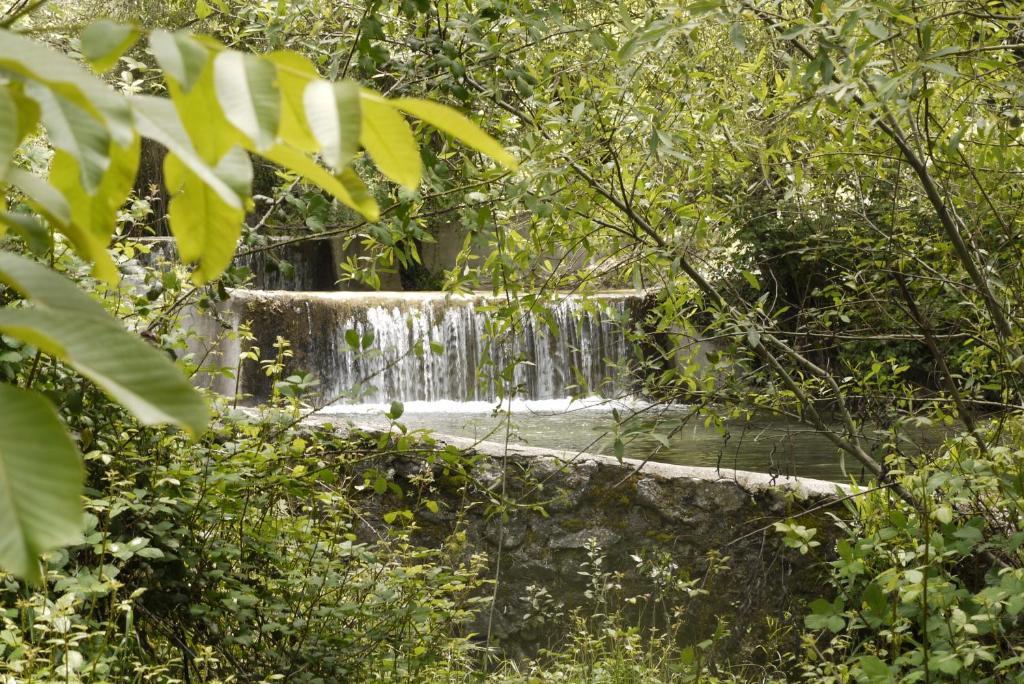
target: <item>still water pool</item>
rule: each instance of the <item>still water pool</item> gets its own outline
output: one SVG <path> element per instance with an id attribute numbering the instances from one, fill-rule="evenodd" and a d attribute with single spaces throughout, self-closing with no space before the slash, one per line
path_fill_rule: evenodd
<path id="1" fill-rule="evenodd" d="M 794 421 L 767 415 L 726 421 L 724 427 L 706 426 L 703 417 L 682 406 L 664 407 L 642 403 L 590 399 L 574 400 L 515 401 L 496 412 L 496 405 L 483 402 L 408 402 L 399 421 L 411 430 L 420 429 L 483 441 L 509 442 L 573 452 L 586 452 L 615 455 L 616 430 L 621 441 L 621 456 L 695 466 L 719 467 L 846 482 L 867 480 L 867 474 L 850 456 L 843 460 L 836 446 L 824 435 Z M 385 427 L 388 405 L 338 405 L 325 410 L 333 421 Z M 939 438 L 935 432 L 916 431 L 903 436 L 905 451 L 914 451 L 933 445 Z M 878 442 L 878 436 L 867 431 L 864 438 L 866 447 Z"/>

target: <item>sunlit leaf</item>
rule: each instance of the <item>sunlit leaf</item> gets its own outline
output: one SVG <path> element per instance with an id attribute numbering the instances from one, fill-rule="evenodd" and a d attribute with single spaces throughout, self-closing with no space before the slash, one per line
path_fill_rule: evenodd
<path id="1" fill-rule="evenodd" d="M 78 160 L 81 182 L 85 191 L 90 194 L 94 192 L 109 164 L 108 151 L 111 139 L 104 125 L 81 107 L 46 87 L 36 84 L 28 84 L 25 93 L 40 105 L 42 123 L 46 127 L 50 143 L 56 148 L 65 151 Z"/>
<path id="2" fill-rule="evenodd" d="M 133 124 L 131 111 L 125 99 L 76 62 L 36 41 L 4 29 L 0 29 L 0 66 L 47 85 L 56 93 L 104 122 L 110 133 L 120 145 L 129 145 L 133 136 Z"/>
<path id="3" fill-rule="evenodd" d="M 247 145 L 247 140 L 227 119 L 221 109 L 214 85 L 213 64 L 211 60 L 204 68 L 189 90 L 184 91 L 173 77 L 166 77 L 168 89 L 184 129 L 197 154 L 208 166 L 215 166 L 229 150 L 238 145 Z"/>
<path id="4" fill-rule="evenodd" d="M 7 87 L 0 86 L 0 183 L 4 179 L 8 167 L 12 158 L 20 143 L 18 124 L 18 117 L 17 104 Z"/>
<path id="5" fill-rule="evenodd" d="M 264 58 L 272 62 L 277 68 L 277 85 L 281 99 L 281 118 L 279 132 L 281 139 L 290 145 L 306 152 L 319 151 L 319 145 L 308 125 L 304 102 L 305 91 L 308 84 L 320 77 L 311 61 L 296 53 L 285 51 L 278 51 L 267 54 Z"/>
<path id="6" fill-rule="evenodd" d="M 16 211 L 14 212 L 0 212 L 0 227 L 8 227 L 14 230 L 23 240 L 31 252 L 38 255 L 45 255 L 52 245 L 49 231 L 40 218 L 33 213 Z M 0 236 L 4 232 L 0 230 Z"/>
<path id="7" fill-rule="evenodd" d="M 103 240 L 109 239 L 115 225 L 117 212 L 124 204 L 131 192 L 139 165 L 140 139 L 136 137 L 129 146 L 111 145 L 110 164 L 102 179 L 96 193 L 88 196 L 81 187 L 75 187 L 71 174 L 65 172 L 61 162 L 69 157 L 59 152 L 55 156 L 50 180 L 62 193 L 71 205 L 73 222 L 89 230 Z"/>
<path id="8" fill-rule="evenodd" d="M 27 136 L 35 131 L 39 124 L 40 118 L 40 109 L 38 103 L 24 95 L 23 88 L 17 87 L 13 85 L 7 90 L 9 95 L 12 99 L 16 107 L 17 119 L 17 136 L 20 144 Z"/>
<path id="9" fill-rule="evenodd" d="M 320 144 L 322 153 L 327 163 L 337 170 L 346 167 L 358 150 L 361 126 L 360 117 L 360 88 L 358 84 L 350 80 L 334 83 L 321 80 L 310 82 L 304 92 L 303 103 L 309 127 Z"/>
<path id="10" fill-rule="evenodd" d="M 409 189 L 414 189 L 418 186 L 421 176 L 421 161 L 418 147 L 409 125 L 402 115 L 377 93 L 363 89 L 361 101 L 362 115 L 361 142 L 372 158 L 374 163 L 385 176 Z"/>
<path id="11" fill-rule="evenodd" d="M 174 79 L 184 92 L 190 91 L 206 64 L 209 56 L 208 49 L 188 34 L 181 32 L 172 33 L 162 30 L 156 30 L 150 36 L 150 47 L 161 69 Z"/>
<path id="12" fill-rule="evenodd" d="M 506 168 L 513 170 L 518 167 L 518 161 L 494 139 L 468 118 L 453 108 L 435 102 L 412 98 L 399 98 L 387 101 L 411 115 L 450 135 L 462 143 L 488 156 Z"/>
<path id="13" fill-rule="evenodd" d="M 127 199 L 133 187 L 139 162 L 140 140 L 136 137 L 128 148 L 112 144 L 110 152 L 110 163 L 95 193 L 90 194 L 76 181 L 79 174 L 77 160 L 66 153 L 59 151 L 55 154 L 51 170 L 50 182 L 61 192 L 71 208 L 71 224 L 61 227 L 61 231 L 70 237 L 77 251 L 84 257 L 95 262 L 94 275 L 109 282 L 116 281 L 119 272 L 112 265 L 106 250 L 116 224 L 117 213 Z"/>
<path id="14" fill-rule="evenodd" d="M 180 256 L 184 262 L 198 264 L 193 278 L 199 283 L 207 282 L 221 274 L 230 263 L 240 234 L 245 215 L 241 208 L 227 205 L 220 197 L 173 154 L 167 154 L 164 165 L 165 180 L 170 197 L 170 204 L 168 214 L 171 229 L 176 239 Z M 251 163 L 245 151 L 235 147 L 218 166 L 218 175 L 226 177 L 226 182 L 239 189 L 250 186 L 252 175 Z"/>
<path id="15" fill-rule="evenodd" d="M 139 133 L 162 144 L 193 172 L 197 177 L 214 190 L 226 205 L 239 209 L 243 208 L 243 199 L 214 172 L 213 168 L 202 159 L 191 144 L 189 138 L 173 105 L 169 100 L 150 96 L 133 96 L 130 100 L 136 117 Z"/>
<path id="16" fill-rule="evenodd" d="M 52 309 L 105 320 L 111 318 L 103 306 L 85 293 L 71 281 L 38 262 L 9 252 L 0 252 L 0 281 L 13 288 L 23 296 L 37 304 Z"/>
<path id="17" fill-rule="evenodd" d="M 280 119 L 280 107 L 279 94 L 275 86 L 276 72 L 274 64 L 255 56 L 233 51 L 224 51 L 214 59 L 214 83 L 218 100 L 225 115 L 230 122 L 252 141 L 257 150 L 261 151 L 272 146 L 276 140 Z"/>
<path id="18" fill-rule="evenodd" d="M 67 201 L 60 192 L 45 180 L 33 174 L 18 168 L 11 168 L 8 173 L 7 180 L 21 191 L 32 205 L 49 219 L 62 226 L 69 224 L 71 219 L 71 211 Z"/>

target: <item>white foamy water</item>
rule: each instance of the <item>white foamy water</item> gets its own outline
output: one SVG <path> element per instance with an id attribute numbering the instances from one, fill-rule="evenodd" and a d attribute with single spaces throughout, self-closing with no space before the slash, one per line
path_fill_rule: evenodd
<path id="1" fill-rule="evenodd" d="M 484 401 L 458 401 L 445 399 L 434 401 L 417 401 L 403 402 L 404 415 L 439 414 L 472 415 L 484 415 L 500 411 L 515 415 L 530 414 L 545 415 L 564 414 L 583 411 L 608 412 L 615 410 L 622 412 L 639 411 L 651 405 L 643 400 L 632 398 L 610 399 L 597 396 L 579 398 L 540 399 L 536 400 L 522 399 L 505 400 L 500 403 Z M 339 403 L 324 408 L 319 412 L 325 415 L 382 415 L 390 410 L 390 403 L 347 404 Z"/>
<path id="2" fill-rule="evenodd" d="M 618 302 L 588 312 L 577 299 L 567 299 L 544 311 L 555 323 L 547 326 L 539 315 L 527 316 L 515 330 L 495 334 L 490 314 L 473 302 L 427 302 L 411 310 L 393 306 L 372 306 L 340 323 L 339 334 L 352 329 L 361 337 L 372 334 L 376 354 L 361 354 L 339 350 L 337 371 L 330 381 L 339 389 L 364 384 L 380 399 L 412 402 L 434 402 L 441 400 L 473 402 L 486 401 L 496 395 L 494 383 L 489 377 L 515 362 L 511 381 L 530 399 L 556 399 L 580 388 L 612 393 L 615 386 L 619 367 L 627 358 L 626 342 L 614 319 Z"/>

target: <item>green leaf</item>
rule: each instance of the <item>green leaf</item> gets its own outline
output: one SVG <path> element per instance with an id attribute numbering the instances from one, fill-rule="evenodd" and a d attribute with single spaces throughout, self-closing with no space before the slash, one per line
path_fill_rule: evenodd
<path id="1" fill-rule="evenodd" d="M 671 449 L 671 446 L 667 436 L 663 435 L 659 433 L 651 432 L 646 435 L 657 441 L 663 448 L 667 449 Z"/>
<path id="2" fill-rule="evenodd" d="M 810 606 L 812 613 L 805 616 L 804 622 L 807 628 L 815 630 L 827 629 L 835 633 L 840 632 L 845 626 L 845 621 L 839 612 L 841 609 L 839 600 L 834 604 L 822 599 L 816 599 Z M 777 529 L 780 523 L 776 523 Z M 787 542 L 787 545 L 793 546 Z"/>
<path id="3" fill-rule="evenodd" d="M 936 658 L 934 662 L 936 663 L 940 671 L 948 675 L 956 676 L 963 667 L 963 662 L 959 659 L 955 653 L 945 653 Z"/>
<path id="4" fill-rule="evenodd" d="M 747 43 L 743 28 L 743 25 L 741 21 L 734 21 L 730 27 L 729 34 L 730 40 L 737 51 L 744 52 L 746 49 Z"/>
<path id="5" fill-rule="evenodd" d="M 13 212 L 0 212 L 0 224 L 11 228 L 21 236 L 29 250 L 38 255 L 45 255 L 52 245 L 49 232 L 39 217 L 33 213 Z"/>
<path id="6" fill-rule="evenodd" d="M 360 338 L 357 330 L 353 329 L 349 329 L 345 331 L 344 337 L 347 344 L 352 350 L 358 350 Z"/>
<path id="7" fill-rule="evenodd" d="M 356 173 L 350 167 L 343 170 L 334 177 L 345 189 L 352 201 L 352 206 L 364 216 L 369 222 L 375 222 L 379 220 L 379 211 L 376 201 L 366 186 Z"/>
<path id="8" fill-rule="evenodd" d="M 167 76 L 166 81 L 171 98 L 180 118 L 181 123 L 197 154 L 208 166 L 215 166 L 233 147 L 250 145 L 247 139 L 229 122 L 221 109 L 214 85 L 213 66 L 212 61 L 207 64 L 190 90 L 185 92 L 173 77 Z"/>
<path id="9" fill-rule="evenodd" d="M 207 0 L 196 0 L 195 9 L 196 14 L 199 19 L 207 19 L 212 13 L 212 9 L 206 1 Z"/>
<path id="10" fill-rule="evenodd" d="M 0 182 L 2 182 L 12 159 L 21 141 L 18 123 L 18 105 L 7 86 L 2 86 L 0 90 Z"/>
<path id="11" fill-rule="evenodd" d="M 115 65 L 120 58 L 138 39 L 140 34 L 135 26 L 117 23 L 109 20 L 103 19 L 86 27 L 81 36 L 81 52 L 96 72 L 105 72 Z"/>
<path id="12" fill-rule="evenodd" d="M 880 40 L 885 40 L 890 36 L 889 31 L 882 25 L 875 21 L 868 19 L 864 19 L 864 25 L 869 33 Z"/>
<path id="13" fill-rule="evenodd" d="M 885 596 L 877 582 L 871 582 L 867 587 L 862 594 L 862 601 L 870 610 L 876 614 L 883 614 L 888 605 Z"/>
<path id="14" fill-rule="evenodd" d="M 167 99 L 148 96 L 132 96 L 131 102 L 140 134 L 160 143 L 176 156 L 204 183 L 214 190 L 225 204 L 234 208 L 242 209 L 244 204 L 242 199 L 198 154 L 192 145 L 173 104 Z"/>
<path id="15" fill-rule="evenodd" d="M 277 85 L 281 98 L 281 121 L 279 131 L 280 138 L 290 145 L 306 152 L 317 152 L 320 147 L 308 125 L 304 101 L 305 91 L 309 83 L 319 78 L 317 70 L 309 60 L 301 55 L 288 51 L 276 51 L 264 56 L 277 67 Z"/>
<path id="16" fill-rule="evenodd" d="M 384 101 L 450 135 L 464 144 L 488 156 L 510 171 L 519 167 L 517 160 L 494 139 L 468 118 L 453 108 L 434 102 L 413 98 L 400 98 Z"/>
<path id="17" fill-rule="evenodd" d="M 865 656 L 858 659 L 858 664 L 861 670 L 868 680 L 874 684 L 881 684 L 894 681 L 892 673 L 889 667 L 881 660 L 875 656 Z"/>
<path id="18" fill-rule="evenodd" d="M 208 412 L 202 398 L 164 354 L 125 330 L 112 318 L 103 319 L 63 309 L 33 308 L 0 310 L 0 330 L 18 338 L 69 364 L 84 376 L 90 379 L 147 425 L 166 423 L 177 424 L 196 435 L 204 429 L 208 420 Z"/>
<path id="19" fill-rule="evenodd" d="M 47 87 L 36 84 L 27 84 L 25 93 L 40 105 L 42 123 L 46 127 L 50 142 L 55 148 L 66 151 L 78 161 L 81 181 L 84 190 L 89 194 L 95 192 L 110 162 L 108 155 L 111 139 L 105 126 L 86 110 Z"/>
<path id="20" fill-rule="evenodd" d="M 17 133 L 19 144 L 27 136 L 35 131 L 39 124 L 40 118 L 40 109 L 37 103 L 24 95 L 23 88 L 13 87 L 8 91 L 14 101 L 17 113 Z"/>
<path id="21" fill-rule="evenodd" d="M 951 507 L 948 505 L 943 504 L 935 508 L 932 513 L 933 517 L 939 522 L 943 524 L 948 524 L 952 521 L 953 515 Z"/>
<path id="22" fill-rule="evenodd" d="M 220 275 L 231 262 L 245 216 L 244 210 L 227 204 L 174 154 L 167 154 L 164 164 L 165 180 L 170 198 L 168 215 L 171 229 L 176 239 L 182 262 L 199 264 L 193 276 L 196 282 L 202 284 Z M 246 152 L 237 146 L 223 158 L 216 172 L 238 191 L 251 186 L 252 174 L 251 163 Z"/>
<path id="23" fill-rule="evenodd" d="M 273 63 L 254 56 L 233 51 L 224 51 L 214 59 L 214 83 L 218 100 L 226 118 L 240 131 L 250 139 L 258 151 L 268 149 L 275 143 L 280 121 L 280 107 L 279 94 L 275 86 L 276 69 Z"/>
<path id="24" fill-rule="evenodd" d="M 0 85 L 0 183 L 4 182 L 14 154 L 26 136 L 35 130 L 39 122 L 40 110 L 38 104 L 24 95 L 20 84 Z"/>
<path id="25" fill-rule="evenodd" d="M 68 236 L 81 256 L 94 262 L 94 276 L 109 282 L 115 282 L 120 277 L 106 250 L 115 227 L 118 212 L 128 198 L 134 183 L 139 163 L 140 140 L 137 136 L 128 147 L 122 147 L 114 143 L 110 150 L 110 163 L 95 193 L 88 194 L 77 180 L 80 175 L 77 160 L 64 152 L 58 150 L 52 163 L 50 181 L 62 194 L 69 204 L 71 211 L 71 223 L 61 227 L 60 231 Z"/>
<path id="26" fill-rule="evenodd" d="M 747 329 L 746 335 L 748 344 L 754 349 L 758 348 L 760 344 L 760 337 L 761 339 L 760 331 L 752 326 Z"/>
<path id="27" fill-rule="evenodd" d="M 38 262 L 6 252 L 0 252 L 0 279 L 35 304 L 32 309 L 0 310 L 0 318 L 13 330 L 28 330 L 29 336 L 25 338 L 51 354 L 65 359 L 121 401 L 144 422 L 173 422 L 198 433 L 206 423 L 206 407 L 200 397 L 166 356 L 126 331 L 102 306 L 70 281 Z M 149 403 L 165 403 L 163 408 L 150 408 Z"/>
<path id="28" fill-rule="evenodd" d="M 71 210 L 67 201 L 59 191 L 43 179 L 19 168 L 11 168 L 8 173 L 8 181 L 22 192 L 33 206 L 51 220 L 61 225 L 67 225 L 71 219 Z"/>
<path id="29" fill-rule="evenodd" d="M 686 10 L 690 13 L 696 15 L 702 14 L 723 8 L 726 4 L 724 0 L 699 0 L 686 6 Z"/>
<path id="30" fill-rule="evenodd" d="M 346 169 L 336 177 L 300 152 L 283 145 L 278 145 L 262 153 L 265 158 L 296 173 L 330 193 L 340 201 L 360 213 L 371 223 L 379 220 L 380 214 L 378 205 L 352 170 Z"/>
<path id="31" fill-rule="evenodd" d="M 304 92 L 303 101 L 307 121 L 310 129 L 319 143 L 321 151 L 327 163 L 337 170 L 346 167 L 359 149 L 359 143 L 361 126 L 360 89 L 359 85 L 350 79 L 335 83 L 317 79 L 307 85 Z"/>
<path id="32" fill-rule="evenodd" d="M 979 528 L 972 525 L 967 525 L 955 531 L 953 536 L 966 542 L 971 545 L 973 545 L 983 541 L 984 537 L 983 533 Z"/>
<path id="33" fill-rule="evenodd" d="M 923 62 L 922 67 L 936 73 L 952 77 L 959 77 L 960 74 L 956 67 L 946 62 L 931 61 L 929 62 Z"/>
<path id="34" fill-rule="evenodd" d="M 0 383 L 0 566 L 29 581 L 41 581 L 39 554 L 81 540 L 83 521 L 80 499 L 84 482 L 84 472 L 76 447 L 67 434 L 54 408 L 39 394 Z"/>
<path id="35" fill-rule="evenodd" d="M 402 416 L 404 412 L 404 405 L 399 401 L 391 401 L 390 409 L 386 415 L 389 419 L 396 420 Z"/>
<path id="36" fill-rule="evenodd" d="M 417 144 L 407 121 L 380 95 L 364 88 L 361 100 L 362 115 L 361 142 L 372 158 L 374 163 L 385 176 L 411 190 L 415 190 L 421 179 L 421 161 Z"/>
<path id="37" fill-rule="evenodd" d="M 778 36 L 780 40 L 793 40 L 800 37 L 805 33 L 811 30 L 811 27 L 805 24 L 797 23 L 781 33 Z"/>
<path id="38" fill-rule="evenodd" d="M 33 260 L 7 252 L 0 251 L 0 281 L 13 288 L 23 296 L 37 304 L 58 311 L 67 311 L 78 315 L 107 320 L 113 320 L 101 304 L 86 294 L 71 281 L 42 264 Z"/>
<path id="39" fill-rule="evenodd" d="M 150 47 L 159 65 L 167 75 L 173 78 L 184 92 L 189 92 L 201 74 L 209 56 L 209 50 L 185 32 L 172 33 L 162 30 L 156 30 L 149 36 Z"/>
<path id="40" fill-rule="evenodd" d="M 68 57 L 34 40 L 0 28 L 0 67 L 7 69 L 44 84 L 96 118 L 103 120 L 111 135 L 122 146 L 130 144 L 134 133 L 132 125 L 132 113 L 125 98 Z"/>

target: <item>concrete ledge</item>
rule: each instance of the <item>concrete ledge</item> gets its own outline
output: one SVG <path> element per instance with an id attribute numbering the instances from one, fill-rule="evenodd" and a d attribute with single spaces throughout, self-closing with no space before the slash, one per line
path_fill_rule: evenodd
<path id="1" fill-rule="evenodd" d="M 781 489 L 793 491 L 799 495 L 828 496 L 850 494 L 853 490 L 847 485 L 818 479 L 783 476 L 774 476 L 764 473 L 723 468 L 701 467 L 625 458 L 621 462 L 613 456 L 583 452 L 564 451 L 511 443 L 507 445 L 491 441 L 478 441 L 468 438 L 434 433 L 434 438 L 443 443 L 453 445 L 461 449 L 470 449 L 495 457 L 505 456 L 554 459 L 568 465 L 592 462 L 608 466 L 632 468 L 640 475 L 671 479 L 678 478 L 712 482 L 732 482 L 751 492 Z M 380 430 L 371 426 L 360 426 L 367 431 Z"/>

